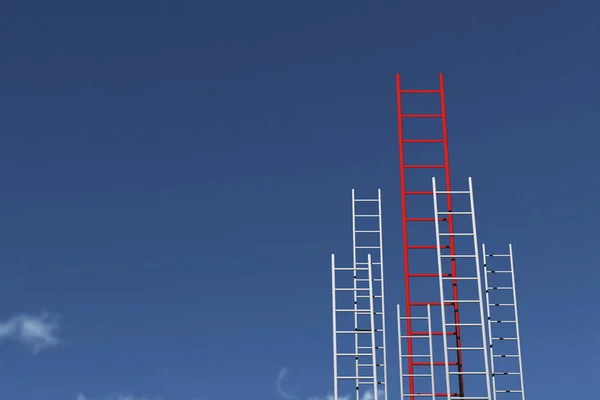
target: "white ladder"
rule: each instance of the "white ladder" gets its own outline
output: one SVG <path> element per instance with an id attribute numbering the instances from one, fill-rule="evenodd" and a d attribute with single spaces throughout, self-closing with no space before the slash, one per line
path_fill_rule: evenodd
<path id="1" fill-rule="evenodd" d="M 473 194 L 472 181 L 469 176 L 469 191 L 438 191 L 435 178 L 432 178 L 438 269 L 444 354 L 445 376 L 447 400 L 458 399 L 481 400 L 490 400 L 490 379 L 488 364 L 488 357 L 481 283 L 474 201 Z M 478 319 L 474 322 L 447 323 L 445 305 L 456 303 L 462 304 L 471 303 L 479 306 Z M 464 394 L 463 397 L 452 394 L 451 390 L 450 379 L 454 375 L 468 375 L 482 377 L 482 382 L 476 393 L 469 392 Z M 470 352 L 469 358 L 473 359 L 477 353 L 481 355 L 480 364 L 475 370 L 465 371 L 450 371 L 449 364 L 449 352 Z M 455 329 L 457 326 L 461 328 L 466 327 L 480 328 L 469 336 L 478 343 L 475 347 L 459 345 L 448 348 L 447 328 Z M 457 254 L 442 254 L 442 240 L 451 236 L 465 236 L 472 237 L 472 253 L 460 254 L 460 250 L 457 246 Z M 438 198 L 440 194 L 447 195 L 469 195 L 470 211 L 464 211 L 446 210 L 442 211 L 438 209 Z M 470 217 L 471 232 L 452 233 L 440 232 L 440 219 L 446 218 L 452 214 L 456 226 L 458 225 L 455 216 L 461 215 Z M 458 292 L 477 292 L 476 298 L 455 300 L 447 298 L 445 294 L 445 283 L 449 280 L 463 288 Z M 457 273 L 455 277 L 447 276 L 444 266 L 446 261 L 450 261 L 453 259 L 457 261 Z M 463 331 L 461 341 L 470 335 Z M 471 267 L 462 264 L 471 261 Z"/>
<path id="2" fill-rule="evenodd" d="M 515 285 L 512 245 L 509 244 L 509 254 L 486 254 L 485 243 L 482 247 L 487 311 L 487 319 L 489 334 L 489 349 L 491 357 L 491 370 L 494 398 L 505 398 L 525 400 L 521 353 L 520 336 Z M 495 269 L 489 270 L 487 266 L 489 257 L 509 259 L 509 269 Z M 516 395 L 503 397 L 497 395 L 503 393 L 512 393 Z M 501 371 L 496 370 L 498 361 L 503 363 L 500 367 Z M 490 284 L 490 280 L 495 280 L 496 283 Z M 503 376 L 498 381 L 498 376 Z M 493 309 L 495 315 L 491 314 Z M 504 298 L 500 297 L 504 294 Z"/>
<path id="3" fill-rule="evenodd" d="M 353 241 L 353 264 L 357 269 L 367 265 L 367 256 L 371 254 L 373 295 L 373 309 L 375 321 L 375 355 L 377 387 L 375 390 L 383 400 L 387 400 L 387 374 L 385 312 L 384 279 L 382 224 L 382 203 L 381 188 L 377 192 L 377 198 L 356 198 L 354 189 L 352 189 L 352 219 Z M 366 277 L 362 277 L 355 273 L 355 288 L 366 281 Z M 357 400 L 364 394 L 357 391 L 356 395 Z M 355 360 L 355 371 L 359 369 L 358 360 Z M 355 302 L 361 297 L 355 292 Z M 357 324 L 357 318 L 355 314 L 355 328 Z"/>
<path id="4" fill-rule="evenodd" d="M 431 306 L 427 304 L 427 317 L 421 317 L 416 316 L 404 317 L 401 316 L 400 305 L 397 305 L 397 319 L 398 341 L 399 366 L 400 384 L 400 400 L 404 400 L 405 397 L 413 398 L 416 397 L 430 397 L 432 400 L 436 400 L 433 352 L 432 327 L 431 322 Z M 404 355 L 402 351 L 402 341 L 405 339 L 409 340 L 420 339 L 427 339 L 428 354 L 424 355 L 412 355 L 413 358 L 428 358 L 430 363 L 429 373 L 411 374 L 405 374 L 403 366 L 405 358 L 412 356 L 408 355 Z M 404 393 L 404 378 L 419 377 L 430 378 L 430 384 L 431 390 L 427 393 Z M 428 335 L 402 335 L 402 320 L 414 322 L 418 320 L 425 320 L 427 323 L 427 331 Z"/>
<path id="5" fill-rule="evenodd" d="M 341 381 L 354 381 L 357 395 L 361 392 L 366 393 L 372 393 L 373 400 L 379 400 L 378 393 L 376 353 L 376 336 L 372 271 L 371 256 L 367 256 L 367 265 L 358 268 L 336 267 L 335 262 L 335 257 L 332 253 L 331 257 L 332 277 L 333 334 L 334 372 L 334 400 L 342 399 L 339 393 L 339 385 Z M 345 274 L 349 272 L 360 275 L 364 273 L 368 276 L 362 282 L 367 283 L 366 288 L 364 284 L 357 286 L 356 279 L 353 279 L 355 287 L 339 287 L 337 274 Z M 353 307 L 338 308 L 338 296 L 342 292 L 354 292 L 354 299 L 369 299 L 365 302 L 355 300 Z M 354 326 L 338 326 L 338 313 L 352 313 L 356 316 Z M 356 367 L 354 375 L 339 375 L 338 370 L 339 364 L 344 364 L 347 368 L 349 360 L 355 360 Z M 352 349 L 347 346 L 343 349 L 338 348 L 338 336 L 351 336 L 353 344 Z M 368 321 L 358 321 L 358 316 L 368 316 Z M 367 336 L 367 343 L 363 343 L 359 338 Z M 359 306 L 366 302 L 365 306 Z M 348 298 L 345 304 L 349 303 Z"/>

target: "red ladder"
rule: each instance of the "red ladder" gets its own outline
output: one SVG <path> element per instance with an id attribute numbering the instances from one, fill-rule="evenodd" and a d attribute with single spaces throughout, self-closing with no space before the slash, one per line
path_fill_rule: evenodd
<path id="1" fill-rule="evenodd" d="M 400 75 L 396 74 L 396 81 L 400 170 L 400 183 L 401 189 L 404 268 L 406 316 L 406 333 L 408 337 L 414 336 L 427 335 L 428 332 L 413 331 L 410 318 L 415 307 L 434 306 L 441 306 L 440 302 L 415 302 L 411 296 L 411 279 L 437 279 L 438 275 L 435 263 L 431 265 L 429 271 L 413 271 L 410 267 L 410 256 L 413 252 L 436 251 L 436 244 L 426 245 L 409 245 L 409 227 L 416 223 L 431 223 L 431 230 L 434 230 L 434 218 L 408 217 L 406 200 L 410 196 L 420 196 L 425 201 L 432 203 L 433 190 L 425 191 L 411 191 L 406 188 L 406 173 L 416 169 L 443 169 L 445 180 L 445 191 L 451 191 L 446 118 L 446 112 L 443 74 L 439 75 L 439 89 L 401 89 L 400 82 Z M 437 143 L 443 143 L 443 163 L 419 165 L 405 165 L 405 147 L 406 143 L 418 143 L 422 144 Z M 402 109 L 401 95 L 407 93 L 417 93 L 440 94 L 441 112 L 428 114 L 403 114 Z M 434 139 L 430 138 L 404 139 L 403 122 L 406 118 L 417 119 L 434 118 L 441 119 L 442 127 L 442 138 Z M 414 366 L 429 365 L 429 362 L 421 362 L 413 361 L 413 346 L 412 339 L 408 338 L 407 342 L 406 355 L 408 359 L 408 374 L 410 393 L 415 393 Z M 458 381 L 459 393 L 451 396 L 464 397 L 463 374 L 450 375 Z M 456 338 L 456 347 L 460 349 L 461 345 L 460 327 L 456 326 L 454 331 L 446 333 Z M 459 324 L 459 315 L 458 302 L 445 304 L 453 309 L 454 323 Z M 448 223 L 448 233 L 454 233 L 452 214 L 439 220 Z M 462 355 L 460 350 L 457 350 L 457 361 L 449 364 L 458 367 L 458 372 L 462 372 Z M 449 236 L 449 244 L 441 247 L 449 249 L 451 255 L 455 254 L 454 236 Z M 457 280 L 452 280 L 452 300 L 458 300 Z M 451 258 L 451 273 L 445 276 L 456 277 L 456 260 Z M 446 198 L 448 210 L 452 210 L 452 203 L 451 194 L 447 193 Z M 446 397 L 446 393 L 436 393 L 435 396 Z M 434 365 L 444 365 L 444 361 L 436 361 Z M 442 332 L 432 332 L 432 335 L 442 335 Z M 431 282 L 439 285 L 437 280 Z"/>

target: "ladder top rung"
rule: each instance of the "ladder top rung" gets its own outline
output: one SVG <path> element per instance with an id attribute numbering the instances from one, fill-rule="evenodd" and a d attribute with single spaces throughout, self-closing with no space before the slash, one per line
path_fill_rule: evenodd
<path id="1" fill-rule="evenodd" d="M 468 191 L 436 191 L 437 194 L 469 194 L 472 192 Z"/>

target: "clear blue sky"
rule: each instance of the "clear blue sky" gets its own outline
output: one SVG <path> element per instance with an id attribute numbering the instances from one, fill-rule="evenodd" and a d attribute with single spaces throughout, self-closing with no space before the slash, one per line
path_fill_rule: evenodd
<path id="1" fill-rule="evenodd" d="M 596 308 L 598 292 L 598 110 L 600 103 L 598 2 L 520 1 L 487 2 L 327 1 L 159 1 L 49 2 L 4 1 L 0 11 L 0 321 L 0 398 L 14 400 L 76 400 L 79 393 L 94 400 L 121 393 L 171 400 L 279 399 L 275 381 L 283 367 L 289 370 L 282 388 L 301 400 L 328 394 L 332 386 L 329 252 L 351 261 L 350 189 L 383 192 L 389 317 L 402 295 L 400 213 L 394 74 L 400 72 L 407 87 L 435 87 L 438 72 L 445 72 L 452 173 L 457 186 L 473 176 L 481 240 L 500 249 L 510 240 L 515 249 L 526 382 L 530 400 L 589 397 L 600 369 L 599 323 Z"/>

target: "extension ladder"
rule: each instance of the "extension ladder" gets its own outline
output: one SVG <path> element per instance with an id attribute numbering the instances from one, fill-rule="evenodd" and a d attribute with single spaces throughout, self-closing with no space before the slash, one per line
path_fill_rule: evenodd
<path id="1" fill-rule="evenodd" d="M 379 400 L 378 384 L 377 379 L 376 334 L 377 330 L 375 325 L 374 298 L 371 254 L 368 255 L 366 265 L 347 267 L 336 267 L 334 254 L 331 257 L 332 277 L 333 340 L 334 366 L 334 400 L 340 400 L 339 384 L 344 381 L 354 381 L 357 395 L 361 392 L 366 393 L 372 393 L 373 400 Z M 355 317 L 355 322 L 351 327 L 337 322 L 339 313 L 352 313 Z M 349 298 L 344 299 L 345 308 L 338 308 L 338 296 L 345 293 L 352 292 L 355 300 L 353 306 L 349 307 L 352 302 Z M 339 284 L 339 273 L 346 276 L 349 272 L 358 278 L 342 279 L 343 282 L 353 281 L 355 286 L 351 287 Z M 351 375 L 346 372 L 339 374 L 339 367 L 346 367 L 344 371 L 349 371 L 348 364 L 349 360 L 354 360 L 357 367 Z M 343 339 L 350 337 L 349 341 Z"/>
<path id="2" fill-rule="evenodd" d="M 489 348 L 491 359 L 492 390 L 494 395 L 494 399 L 518 399 L 525 400 L 518 315 L 515 285 L 512 245 L 509 244 L 509 254 L 487 254 L 484 243 L 482 247 L 484 270 L 484 275 L 487 309 L 487 319 L 489 335 Z M 508 259 L 508 269 L 495 269 L 489 270 L 487 266 L 488 257 Z M 511 392 L 513 395 L 501 397 L 497 395 Z M 491 284 L 492 279 L 497 283 Z"/>
<path id="3" fill-rule="evenodd" d="M 418 214 L 414 202 L 410 207 L 406 203 L 422 199 L 422 204 L 429 210 L 431 198 L 430 179 L 432 175 L 438 175 L 443 182 L 446 191 L 451 191 L 444 83 L 443 75 L 439 74 L 439 89 L 401 89 L 399 73 L 396 77 L 399 152 L 400 164 L 400 182 L 402 206 L 402 219 L 406 316 L 418 315 L 420 310 L 427 305 L 438 306 L 442 304 L 434 297 L 422 299 L 417 297 L 426 291 L 420 289 L 426 287 L 437 297 L 438 272 L 435 268 L 435 253 L 436 247 L 434 243 L 412 243 L 411 237 L 419 238 L 419 229 L 426 231 L 433 237 L 433 215 L 425 217 Z M 451 336 L 456 347 L 456 361 L 449 362 L 461 372 L 463 370 L 460 320 L 458 302 L 459 295 L 456 285 L 450 294 L 453 301 L 445 306 L 452 310 L 451 319 L 455 324 L 451 331 L 432 331 L 433 336 Z M 403 108 L 405 94 L 414 94 L 426 96 L 437 95 L 439 99 L 440 109 L 429 113 L 404 113 Z M 407 156 L 419 154 L 427 149 L 434 149 L 440 146 L 444 147 L 439 159 L 420 164 L 406 162 Z M 420 136 L 423 129 L 411 129 L 409 123 L 428 123 L 437 121 L 441 122 L 441 134 L 430 133 L 424 137 Z M 413 330 L 411 320 L 406 320 L 406 330 L 408 338 L 405 351 L 407 356 L 413 355 L 413 336 L 427 335 L 427 332 Z M 415 393 L 414 368 L 420 366 L 427 366 L 426 362 L 414 361 L 412 357 L 408 357 L 409 393 Z M 453 387 L 457 387 L 459 397 L 464 397 L 464 382 L 462 374 L 452 375 Z M 447 232 L 454 232 L 453 215 L 447 215 L 440 221 L 447 225 Z M 455 239 L 451 235 L 445 247 L 451 255 L 455 254 Z M 444 276 L 449 277 L 456 277 L 456 262 L 452 258 L 450 271 Z M 445 197 L 448 209 L 452 209 L 452 196 L 449 192 Z M 444 367 L 446 362 L 439 360 L 434 362 L 434 366 Z M 437 397 L 447 397 L 451 393 L 438 393 Z M 417 177 L 422 172 L 431 173 L 425 177 Z M 418 182 L 410 180 L 416 178 Z M 424 259 L 431 256 L 431 260 Z M 410 400 L 415 400 L 411 395 Z"/>
<path id="4" fill-rule="evenodd" d="M 400 400 L 404 400 L 405 397 L 426 397 L 436 400 L 434 367 L 433 352 L 432 326 L 431 321 L 431 306 L 427 304 L 427 315 L 424 317 L 401 317 L 400 305 L 397 305 L 397 322 L 398 340 L 399 362 L 400 388 Z M 427 339 L 426 347 L 428 354 L 422 355 L 417 355 L 413 354 L 409 356 L 402 353 L 402 343 L 404 339 L 409 340 L 416 339 Z M 429 366 L 429 372 L 420 374 L 408 373 L 404 373 L 404 359 L 409 357 L 412 358 L 428 358 Z M 417 378 L 415 377 L 429 378 L 430 384 L 430 390 L 426 393 L 421 392 L 411 393 L 404 393 L 405 388 L 404 381 L 405 378 Z M 427 336 L 419 335 L 402 335 L 402 320 L 413 322 L 417 322 L 417 320 L 426 321 L 427 327 Z"/>
<path id="5" fill-rule="evenodd" d="M 444 357 L 446 376 L 446 399 L 490 400 L 490 384 L 488 364 L 488 357 L 481 283 L 472 181 L 469 177 L 469 189 L 465 191 L 456 191 L 438 190 L 435 177 L 432 180 L 437 255 L 440 298 L 443 304 L 452 303 L 459 305 L 470 303 L 478 308 L 478 319 L 473 322 L 446 322 L 445 306 L 441 305 L 441 314 L 443 335 Z M 438 195 L 468 195 L 470 207 L 469 211 L 457 211 L 450 208 L 442 210 L 438 206 Z M 452 216 L 470 217 L 471 232 L 449 232 L 440 230 L 440 218 L 446 218 Z M 472 243 L 471 252 L 455 254 L 442 251 L 447 247 L 441 244 L 449 238 L 460 236 L 471 237 Z M 450 377 L 453 375 L 468 375 L 481 378 L 479 384 L 466 388 L 465 394 L 452 395 Z M 470 360 L 477 366 L 473 369 L 467 368 L 457 371 L 451 371 L 449 360 L 451 351 L 469 352 L 471 358 L 477 358 L 477 362 Z M 463 339 L 467 340 L 467 327 L 474 328 L 470 333 L 474 343 L 469 346 L 458 345 L 454 347 L 449 347 L 446 333 L 448 329 L 454 329 L 458 327 L 464 328 Z M 447 283 L 451 283 L 454 289 L 460 284 L 462 291 L 473 294 L 471 299 L 463 299 L 447 298 Z M 460 260 L 460 264 L 456 267 L 460 272 L 454 276 L 449 276 L 444 272 L 448 267 L 446 262 Z"/>

